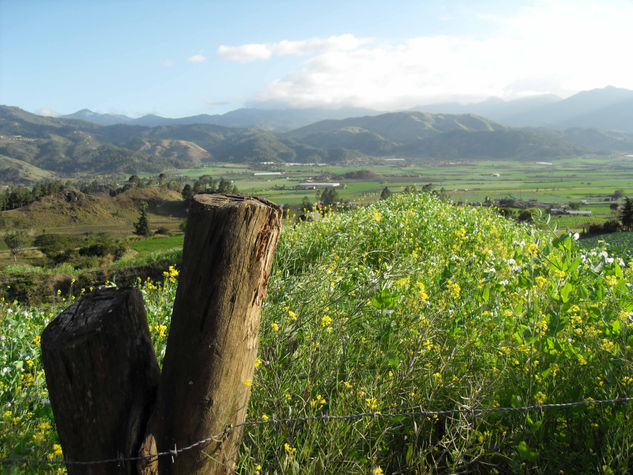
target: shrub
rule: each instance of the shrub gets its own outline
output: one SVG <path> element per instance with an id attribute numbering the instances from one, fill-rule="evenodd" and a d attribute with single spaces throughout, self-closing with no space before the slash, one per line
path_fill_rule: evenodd
<path id="1" fill-rule="evenodd" d="M 589 223 L 587 228 L 585 230 L 585 235 L 594 235 L 599 234 L 612 233 L 616 232 L 620 230 L 620 224 L 617 220 L 613 220 L 602 223 Z"/>

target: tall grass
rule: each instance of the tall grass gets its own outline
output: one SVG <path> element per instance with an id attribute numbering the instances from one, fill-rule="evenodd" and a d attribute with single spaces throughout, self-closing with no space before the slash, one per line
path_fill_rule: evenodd
<path id="1" fill-rule="evenodd" d="M 626 395 L 633 388 L 632 365 L 631 281 L 633 268 L 600 249 L 583 251 L 569 235 L 558 239 L 496 216 L 492 210 L 450 206 L 426 194 L 396 197 L 353 212 L 331 215 L 321 221 L 283 229 L 261 323 L 259 357 L 253 382 L 248 420 L 368 412 L 399 412 L 421 407 L 432 410 L 463 408 L 466 412 L 442 417 L 363 418 L 356 420 L 254 426 L 246 428 L 237 466 L 241 473 L 320 473 L 535 472 L 539 473 L 624 472 L 631 470 L 633 434 L 627 429 L 632 419 L 628 406 L 607 406 L 511 413 L 474 414 L 467 409 L 603 399 Z M 38 334 L 59 308 L 47 311 L 4 302 L 0 311 L 0 391 L 2 444 L 0 456 L 58 457 L 57 443 L 39 359 Z M 157 354 L 162 358 L 177 277 L 171 272 L 164 283 L 141 282 Z"/>

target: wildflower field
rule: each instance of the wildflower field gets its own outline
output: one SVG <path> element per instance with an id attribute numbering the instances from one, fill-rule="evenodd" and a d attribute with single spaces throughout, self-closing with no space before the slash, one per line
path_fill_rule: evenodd
<path id="1" fill-rule="evenodd" d="M 494 210 L 452 206 L 427 194 L 401 195 L 355 211 L 333 214 L 320 221 L 283 228 L 262 318 L 259 353 L 253 385 L 247 420 L 268 421 L 281 418 L 458 409 L 463 411 L 439 416 L 366 417 L 250 426 L 245 429 L 238 462 L 239 473 L 395 473 L 462 472 L 503 473 L 622 473 L 633 470 L 633 416 L 628 403 L 479 413 L 473 410 L 619 398 L 633 392 L 633 297 L 631 290 L 633 267 L 601 249 L 579 250 L 572 235 L 558 238 L 494 215 Z M 39 355 L 39 336 L 45 325 L 69 302 L 60 302 L 56 308 L 26 308 L 17 303 L 3 302 L 0 311 L 0 457 L 61 458 Z M 157 353 L 162 359 L 178 272 L 173 268 L 162 282 L 140 282 Z M 15 472 L 55 472 L 58 467 L 12 466 Z"/>

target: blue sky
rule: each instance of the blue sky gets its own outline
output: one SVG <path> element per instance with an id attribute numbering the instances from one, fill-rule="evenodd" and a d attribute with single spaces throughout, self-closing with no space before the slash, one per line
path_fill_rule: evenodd
<path id="1" fill-rule="evenodd" d="M 633 89 L 633 67 L 626 50 L 633 42 L 633 4 L 632 0 L 428 1 L 242 1 L 74 1 L 0 0 L 0 104 L 17 106 L 30 111 L 66 114 L 85 108 L 104 113 L 119 113 L 135 116 L 151 113 L 173 117 L 205 113 L 222 113 L 242 106 L 287 104 L 294 107 L 353 106 L 390 110 L 449 100 L 474 101 L 494 96 L 510 99 L 549 92 L 564 96 L 582 90 L 611 85 Z"/>

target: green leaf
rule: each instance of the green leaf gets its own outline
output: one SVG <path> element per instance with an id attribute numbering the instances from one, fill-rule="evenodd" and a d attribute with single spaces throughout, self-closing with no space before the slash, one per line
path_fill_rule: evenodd
<path id="1" fill-rule="evenodd" d="M 559 291 L 561 299 L 563 303 L 567 303 L 569 301 L 569 297 L 574 287 L 570 282 L 567 282 Z"/>
<path id="2" fill-rule="evenodd" d="M 620 334 L 622 325 L 620 320 L 614 320 L 611 324 L 612 332 L 613 330 L 613 335 L 616 336 Z"/>
<path id="3" fill-rule="evenodd" d="M 624 278 L 623 277 L 623 273 L 621 268 L 617 262 L 614 262 L 614 266 L 613 266 L 615 273 L 616 276 L 620 279 Z"/>
<path id="4" fill-rule="evenodd" d="M 535 461 L 538 457 L 538 451 L 531 450 L 525 441 L 521 441 L 517 446 L 517 450 L 520 457 L 524 460 L 531 461 Z"/>
<path id="5" fill-rule="evenodd" d="M 381 310 L 388 309 L 395 309 L 397 302 L 397 294 L 386 289 L 384 289 L 380 292 L 375 294 L 371 299 L 371 304 L 376 308 Z"/>
<path id="6" fill-rule="evenodd" d="M 405 459 L 407 464 L 410 464 L 413 454 L 413 444 L 408 444 Z"/>
<path id="7" fill-rule="evenodd" d="M 488 302 L 490 294 L 490 290 L 489 286 L 485 286 L 483 290 L 482 297 L 484 301 L 484 302 Z"/>

